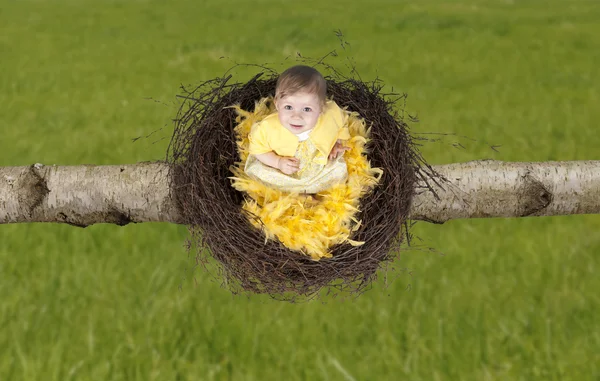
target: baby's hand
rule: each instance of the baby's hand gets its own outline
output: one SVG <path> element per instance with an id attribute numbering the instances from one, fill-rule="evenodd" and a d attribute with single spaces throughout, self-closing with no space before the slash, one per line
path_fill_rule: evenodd
<path id="1" fill-rule="evenodd" d="M 343 152 L 350 149 L 351 148 L 343 146 L 340 140 L 338 140 L 333 147 L 329 155 L 329 159 L 336 159 L 340 154 L 340 152 L 343 156 Z"/>
<path id="2" fill-rule="evenodd" d="M 298 171 L 299 169 L 299 161 L 297 158 L 293 157 L 280 157 L 280 158 L 277 164 L 277 168 L 282 172 L 289 175 L 294 173 Z"/>

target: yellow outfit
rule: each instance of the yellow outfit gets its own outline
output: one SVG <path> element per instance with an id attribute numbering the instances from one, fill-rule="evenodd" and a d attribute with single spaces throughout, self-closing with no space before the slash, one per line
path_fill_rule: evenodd
<path id="1" fill-rule="evenodd" d="M 277 111 L 252 126 L 249 136 L 248 158 L 244 170 L 249 176 L 258 179 L 274 188 L 285 192 L 296 193 L 317 193 L 339 183 L 343 182 L 347 179 L 348 171 L 343 155 L 332 161 L 328 160 L 329 153 L 338 139 L 345 140 L 351 139 L 347 126 L 348 113 L 343 110 L 333 101 L 327 101 L 325 106 L 314 128 L 310 131 L 306 140 L 300 141 L 299 136 L 294 134 L 279 123 Z M 300 162 L 300 169 L 292 175 L 287 175 L 275 168 L 265 165 L 253 156 L 273 151 L 281 156 L 296 157 Z"/>

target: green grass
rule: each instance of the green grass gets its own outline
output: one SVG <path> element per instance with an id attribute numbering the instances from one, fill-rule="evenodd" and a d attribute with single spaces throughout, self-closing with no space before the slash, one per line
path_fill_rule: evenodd
<path id="1" fill-rule="evenodd" d="M 49 224 L 0 225 L 0 380 L 451 380 L 598 380 L 600 376 L 600 256 L 600 219 L 597 215 L 565 217 L 452 221 L 442 226 L 419 223 L 413 232 L 440 253 L 410 249 L 396 261 L 397 273 L 383 273 L 372 289 L 357 299 L 287 304 L 260 296 L 235 298 L 202 270 L 189 271 L 190 260 L 183 246 L 187 234 L 184 227 L 167 224 L 142 224 L 135 226 L 93 226 L 85 229 Z M 0 166 L 47 164 L 112 164 L 164 159 L 181 84 L 195 84 L 221 75 L 236 62 L 271 63 L 278 69 L 291 64 L 296 51 L 317 58 L 336 48 L 342 57 L 329 62 L 342 66 L 349 54 L 364 79 L 382 78 L 390 89 L 408 93 L 407 111 L 420 117 L 412 132 L 461 135 L 425 144 L 421 150 L 430 163 L 439 164 L 489 158 L 508 161 L 599 160 L 600 80 L 600 9 L 594 1 L 434 1 L 412 2 L 382 0 L 360 1 L 178 1 L 0 0 Z M 344 54 L 333 31 L 340 28 L 351 46 Z M 236 79 L 245 80 L 253 70 L 239 69 Z M 454 149 L 453 142 L 461 142 L 467 149 Z M 502 145 L 497 154 L 488 145 Z M 131 141 L 156 131 L 151 137 Z"/>

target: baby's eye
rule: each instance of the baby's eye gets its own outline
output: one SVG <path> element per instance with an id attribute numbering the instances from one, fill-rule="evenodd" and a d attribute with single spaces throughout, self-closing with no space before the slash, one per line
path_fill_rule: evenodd
<path id="1" fill-rule="evenodd" d="M 309 107 L 306 107 L 302 110 L 305 112 L 310 112 L 313 110 Z"/>
<path id="2" fill-rule="evenodd" d="M 292 106 L 290 105 L 285 105 L 284 108 L 286 110 L 291 110 L 292 108 Z"/>

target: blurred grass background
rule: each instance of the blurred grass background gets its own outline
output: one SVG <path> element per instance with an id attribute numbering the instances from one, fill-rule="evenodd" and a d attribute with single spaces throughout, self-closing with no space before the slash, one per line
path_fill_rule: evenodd
<path id="1" fill-rule="evenodd" d="M 421 245 L 437 251 L 409 249 L 398 258 L 396 273 L 383 273 L 372 289 L 356 299 L 290 304 L 259 296 L 236 298 L 201 270 L 189 272 L 190 261 L 183 245 L 187 235 L 185 227 L 168 224 L 142 224 L 135 226 L 93 226 L 85 229 L 49 224 L 0 225 L 0 380 L 436 380 L 600 380 L 599 216 L 568 216 L 564 217 L 451 221 L 441 226 L 419 223 L 413 232 L 424 240 Z M 178 103 L 179 86 L 198 83 L 221 75 L 235 63 L 270 63 L 278 70 L 293 64 L 296 52 L 316 58 L 336 49 L 341 56 L 329 63 L 342 66 L 349 56 L 365 81 L 380 77 L 391 90 L 408 93 L 407 111 L 421 120 L 410 125 L 414 133 L 460 134 L 423 145 L 422 152 L 432 165 L 488 158 L 507 161 L 600 160 L 597 122 L 600 118 L 600 7 L 596 1 L 388 1 L 315 1 L 173 0 L 168 2 L 148 0 L 0 0 L 0 167 L 37 163 L 65 165 L 130 163 L 164 159 Z M 344 53 L 333 31 L 340 29 L 351 46 Z M 236 80 L 245 81 L 254 72 L 242 68 L 236 72 Z M 501 145 L 497 153 L 488 145 Z M 452 147 L 459 141 L 466 149 Z"/>

